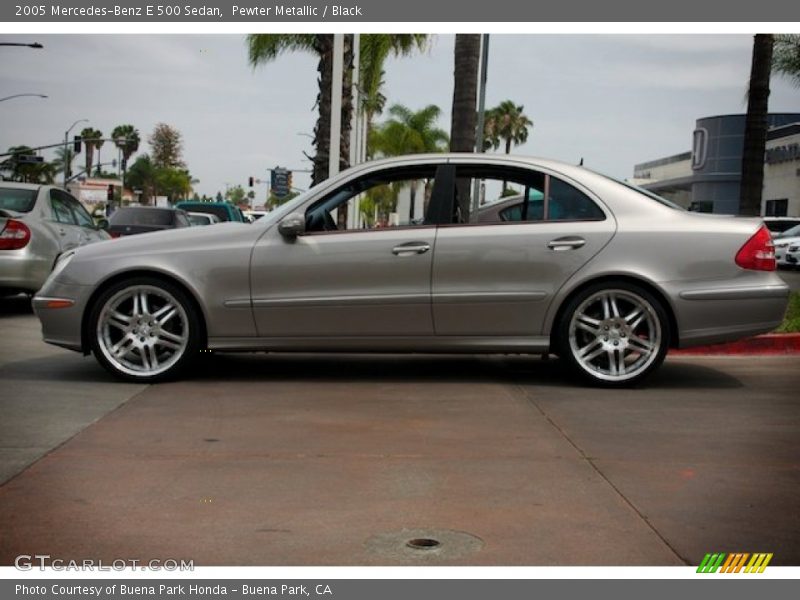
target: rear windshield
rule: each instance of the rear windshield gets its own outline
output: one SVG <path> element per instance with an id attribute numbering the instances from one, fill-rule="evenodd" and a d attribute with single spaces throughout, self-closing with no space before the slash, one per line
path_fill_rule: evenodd
<path id="1" fill-rule="evenodd" d="M 682 211 L 686 211 L 686 209 L 679 205 L 648 190 L 643 188 L 601 173 L 587 169 L 592 172 L 605 178 L 615 182 L 629 189 L 639 193 L 663 205 L 676 210 Z"/>
<path id="2" fill-rule="evenodd" d="M 118 209 L 114 212 L 109 220 L 110 225 L 138 225 L 161 226 L 167 226 L 172 224 L 174 211 L 156 208 L 132 207 L 124 207 Z"/>
<path id="3" fill-rule="evenodd" d="M 37 190 L 10 188 L 0 188 L 0 209 L 8 210 L 22 213 L 29 212 L 33 209 L 36 200 Z"/>

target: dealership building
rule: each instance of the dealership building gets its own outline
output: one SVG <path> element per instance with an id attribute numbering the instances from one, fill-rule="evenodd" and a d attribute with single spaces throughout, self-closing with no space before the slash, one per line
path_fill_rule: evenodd
<path id="1" fill-rule="evenodd" d="M 693 210 L 725 214 L 738 214 L 745 124 L 745 114 L 715 116 L 698 119 L 692 138 L 692 150 L 635 165 L 632 182 Z M 769 130 L 766 143 L 762 215 L 800 217 L 800 113 L 771 113 L 768 117 Z"/>

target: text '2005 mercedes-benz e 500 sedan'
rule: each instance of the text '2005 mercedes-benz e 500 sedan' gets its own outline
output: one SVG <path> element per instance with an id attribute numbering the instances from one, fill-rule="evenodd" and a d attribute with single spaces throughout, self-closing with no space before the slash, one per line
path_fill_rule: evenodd
<path id="1" fill-rule="evenodd" d="M 659 366 L 669 348 L 729 341 L 772 330 L 782 321 L 789 289 L 776 274 L 771 236 L 760 219 L 713 216 L 688 212 L 656 196 L 578 166 L 540 159 L 460 154 L 403 157 L 359 165 L 325 181 L 250 225 L 236 223 L 147 234 L 80 249 L 63 257 L 34 301 L 45 341 L 94 355 L 100 363 L 121 378 L 148 383 L 174 376 L 204 349 L 219 351 L 297 351 L 497 353 L 555 353 L 594 384 L 618 385 L 636 382 Z"/>

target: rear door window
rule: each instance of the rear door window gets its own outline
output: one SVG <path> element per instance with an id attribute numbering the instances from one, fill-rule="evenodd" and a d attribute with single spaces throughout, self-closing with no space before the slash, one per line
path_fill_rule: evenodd
<path id="1" fill-rule="evenodd" d="M 63 224 L 76 225 L 78 224 L 76 219 L 70 207 L 69 200 L 67 194 L 57 189 L 52 189 L 50 192 L 50 198 L 53 215 L 56 221 Z"/>

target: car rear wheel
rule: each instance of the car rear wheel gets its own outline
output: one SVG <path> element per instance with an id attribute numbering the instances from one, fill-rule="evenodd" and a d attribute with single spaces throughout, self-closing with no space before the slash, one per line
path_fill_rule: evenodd
<path id="1" fill-rule="evenodd" d="M 630 385 L 642 380 L 662 363 L 668 349 L 670 328 L 667 314 L 661 302 L 641 287 L 624 282 L 613 282 L 591 286 L 574 297 L 566 307 L 558 329 L 560 353 L 580 375 L 597 385 L 608 386 L 619 386 Z"/>
<path id="2" fill-rule="evenodd" d="M 102 365 L 116 376 L 130 381 L 153 382 L 171 378 L 187 365 L 198 354 L 200 342 L 200 322 L 191 302 L 179 287 L 157 278 L 139 277 L 113 285 L 100 296 L 94 306 L 91 317 L 91 342 L 93 354 Z"/>

